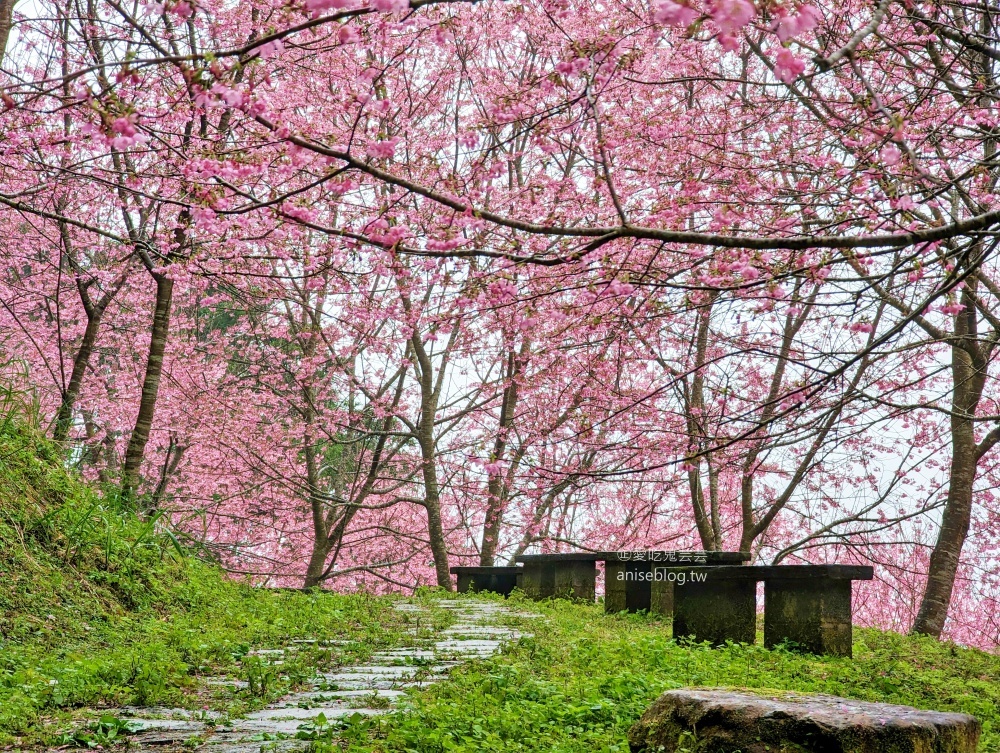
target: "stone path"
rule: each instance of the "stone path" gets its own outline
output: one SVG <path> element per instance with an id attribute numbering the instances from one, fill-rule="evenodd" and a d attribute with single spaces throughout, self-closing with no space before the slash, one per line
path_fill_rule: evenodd
<path id="1" fill-rule="evenodd" d="M 309 681 L 312 689 L 283 697 L 280 701 L 238 719 L 226 720 L 216 713 L 160 708 L 127 708 L 118 713 L 140 731 L 130 739 L 130 752 L 159 753 L 196 748 L 205 753 L 258 753 L 264 745 L 268 751 L 302 751 L 310 742 L 293 738 L 301 725 L 312 724 L 321 713 L 330 724 L 359 713 L 360 718 L 388 713 L 408 688 L 420 688 L 445 679 L 450 669 L 472 658 L 486 657 L 498 651 L 502 643 L 520 638 L 520 632 L 494 623 L 499 615 L 516 613 L 501 603 L 462 599 L 436 601 L 433 606 L 455 610 L 455 622 L 431 639 L 419 638 L 419 616 L 429 613 L 421 605 L 403 601 L 395 607 L 418 618 L 409 630 L 414 637 L 414 645 L 376 653 L 363 665 L 342 667 L 333 672 L 319 673 Z M 284 656 L 301 648 L 294 643 L 286 648 L 253 651 L 265 666 L 280 667 Z M 229 678 L 213 678 L 207 684 L 242 689 L 247 682 Z"/>

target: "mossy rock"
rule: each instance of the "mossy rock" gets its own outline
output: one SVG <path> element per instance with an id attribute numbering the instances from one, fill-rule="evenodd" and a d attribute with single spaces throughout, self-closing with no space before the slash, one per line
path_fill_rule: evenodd
<path id="1" fill-rule="evenodd" d="M 630 749 L 637 753 L 975 753 L 980 733 L 980 723 L 970 715 L 919 710 L 912 707 L 859 701 L 826 695 L 700 688 L 668 691 L 659 697 L 629 732 Z"/>

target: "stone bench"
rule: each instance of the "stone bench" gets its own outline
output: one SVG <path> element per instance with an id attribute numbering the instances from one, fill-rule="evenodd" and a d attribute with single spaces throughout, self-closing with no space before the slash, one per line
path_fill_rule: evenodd
<path id="1" fill-rule="evenodd" d="M 750 556 L 741 552 L 669 551 L 654 550 L 648 551 L 605 552 L 605 609 L 607 613 L 647 611 L 669 617 L 673 611 L 674 578 L 670 577 L 685 568 L 695 566 L 737 565 L 748 560 Z"/>
<path id="2" fill-rule="evenodd" d="M 522 588 L 522 581 L 523 568 L 516 567 L 455 566 L 450 568 L 450 573 L 457 576 L 457 590 L 461 593 L 491 592 L 509 596 L 515 588 Z"/>
<path id="3" fill-rule="evenodd" d="M 564 598 L 592 603 L 595 599 L 596 589 L 596 562 L 605 559 L 601 553 L 557 553 L 553 554 L 525 555 L 516 556 L 515 561 L 523 564 L 522 589 L 529 598 L 538 600 L 548 598 Z"/>
<path id="4" fill-rule="evenodd" d="M 713 753 L 737 751 L 744 753 L 777 753 L 785 751 L 855 753 L 975 753 L 981 729 L 979 722 L 970 715 L 919 710 L 911 707 L 859 701 L 831 696 L 769 691 L 748 692 L 725 689 L 700 688 L 668 691 L 658 698 L 629 731 L 628 737 L 631 753 L 675 753 L 681 748 L 692 753 Z"/>
<path id="5" fill-rule="evenodd" d="M 764 644 L 770 648 L 784 642 L 793 643 L 796 649 L 814 653 L 848 657 L 852 655 L 851 589 L 853 580 L 872 580 L 873 568 L 869 566 L 839 565 L 777 565 L 763 566 L 692 567 L 684 569 L 685 583 L 674 582 L 673 635 L 720 645 L 728 641 L 754 644 L 756 633 L 756 582 L 764 581 Z"/>
<path id="6" fill-rule="evenodd" d="M 597 562 L 605 562 L 605 612 L 645 610 L 662 614 L 670 614 L 672 610 L 673 583 L 665 578 L 658 580 L 654 577 L 656 568 L 684 568 L 700 565 L 710 566 L 735 564 L 749 559 L 748 555 L 736 552 L 666 551 L 577 552 L 518 556 L 514 559 L 524 565 L 523 588 L 526 595 L 533 599 L 556 598 L 569 598 L 579 601 L 594 602 L 596 591 Z"/>

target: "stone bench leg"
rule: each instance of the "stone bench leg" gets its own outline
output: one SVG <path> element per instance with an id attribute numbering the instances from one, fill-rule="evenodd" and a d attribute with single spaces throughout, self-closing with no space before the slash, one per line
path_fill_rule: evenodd
<path id="1" fill-rule="evenodd" d="M 491 577 L 490 586 L 490 590 L 494 592 L 508 597 L 513 591 L 517 585 L 517 579 L 519 574 L 512 574 L 496 574 Z"/>
<path id="2" fill-rule="evenodd" d="M 650 610 L 651 570 L 649 562 L 607 562 L 605 569 L 605 612 L 614 613 L 623 611 L 636 612 L 643 610 Z"/>
<path id="3" fill-rule="evenodd" d="M 765 586 L 765 605 L 764 636 L 765 646 L 771 648 L 785 641 L 795 642 L 797 649 L 811 653 L 847 657 L 852 657 L 852 636 L 851 581 L 826 578 L 803 578 L 799 579 L 767 579 Z"/>
<path id="4" fill-rule="evenodd" d="M 555 591 L 555 567 L 553 563 L 529 563 L 524 564 L 523 571 L 520 575 L 521 579 L 521 587 L 527 597 L 536 600 L 552 597 Z"/>
<path id="5" fill-rule="evenodd" d="M 727 641 L 754 644 L 756 632 L 756 581 L 749 579 L 714 579 L 709 576 L 704 582 L 693 583 L 689 581 L 682 584 L 678 581 L 673 584 L 673 638 L 689 637 L 698 642 L 707 641 L 715 645 L 722 645 Z"/>
<path id="6" fill-rule="evenodd" d="M 552 595 L 558 598 L 567 598 L 575 601 L 594 602 L 596 593 L 596 563 L 592 561 L 569 561 L 554 563 L 554 591 Z"/>
<path id="7" fill-rule="evenodd" d="M 626 610 L 625 579 L 627 563 L 607 561 L 605 565 L 605 595 L 604 600 L 605 612 L 613 614 Z"/>
<path id="8" fill-rule="evenodd" d="M 457 574 L 457 589 L 458 593 L 472 593 L 474 588 L 473 580 L 473 576 L 470 574 Z"/>
<path id="9" fill-rule="evenodd" d="M 661 568 L 658 573 L 658 578 L 654 577 L 650 585 L 650 601 L 649 612 L 653 614 L 668 617 L 673 614 L 674 604 L 674 583 L 666 579 L 665 569 Z M 657 576 L 657 571 L 654 566 L 654 576 Z"/>

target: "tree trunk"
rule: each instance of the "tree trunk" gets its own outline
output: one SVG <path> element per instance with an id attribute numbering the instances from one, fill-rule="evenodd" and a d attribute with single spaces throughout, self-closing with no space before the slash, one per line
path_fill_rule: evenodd
<path id="1" fill-rule="evenodd" d="M 504 475 L 496 474 L 489 478 L 487 490 L 488 498 L 483 530 L 482 545 L 480 555 L 480 567 L 493 567 L 503 518 L 503 510 L 509 493 Z M 527 338 L 518 357 L 512 352 L 508 354 L 507 371 L 507 383 L 503 391 L 500 418 L 491 460 L 495 462 L 503 458 L 507 449 L 508 436 L 518 401 L 518 381 L 523 360 L 529 350 Z"/>
<path id="2" fill-rule="evenodd" d="M 67 438 L 72 422 L 73 409 L 80 392 L 82 385 L 96 341 L 101 319 L 96 316 L 89 316 L 81 344 L 74 359 L 70 381 L 61 396 L 61 402 L 56 418 L 53 434 L 54 441 L 61 442 Z"/>
<path id="3" fill-rule="evenodd" d="M 949 488 L 938 538 L 930 558 L 927 583 L 919 611 L 912 632 L 939 638 L 945 626 L 962 549 L 969 531 L 973 499 L 973 485 L 976 475 L 976 449 L 973 434 L 972 422 L 967 419 L 952 418 L 952 440 L 953 456 L 949 479 Z"/>
<path id="4" fill-rule="evenodd" d="M 436 468 L 436 450 L 434 432 L 434 424 L 442 382 L 447 366 L 447 358 L 442 361 L 436 385 L 432 361 L 425 349 L 418 333 L 414 332 L 409 342 L 418 367 L 421 398 L 419 420 L 415 427 L 416 439 L 421 451 L 421 469 L 424 487 L 424 505 L 427 517 L 429 545 L 433 556 L 437 585 L 449 591 L 453 590 L 449 568 L 447 544 L 445 539 L 441 514 L 440 491 Z M 456 326 L 450 337 L 450 343 L 454 343 L 458 330 Z M 408 299 L 403 295 L 404 309 L 410 310 Z"/>
<path id="5" fill-rule="evenodd" d="M 942 515 L 941 528 L 930 558 L 927 584 L 912 632 L 939 638 L 945 626 L 961 553 L 969 531 L 978 461 L 991 444 L 991 438 L 984 439 L 982 446 L 976 444 L 973 420 L 985 386 L 988 361 L 979 343 L 976 304 L 971 292 L 975 287 L 975 279 L 970 278 L 961 298 L 966 309 L 955 317 L 955 342 L 951 345 L 953 390 L 951 412 L 952 461 L 949 476 L 949 489 Z"/>
<path id="6" fill-rule="evenodd" d="M 141 480 L 140 472 L 154 417 L 166 346 L 168 339 L 172 300 L 173 281 L 164 274 L 154 274 L 157 286 L 151 337 L 138 414 L 126 451 L 122 485 L 123 498 L 130 504 L 134 501 L 135 492 Z"/>
<path id="7" fill-rule="evenodd" d="M 2 63 L 5 57 L 5 53 L 12 27 L 12 21 L 13 9 L 17 0 L 0 0 L 0 63 Z"/>
<path id="8" fill-rule="evenodd" d="M 424 506 L 427 514 L 429 543 L 433 555 L 437 584 L 448 591 L 452 590 L 447 547 L 444 534 L 441 513 L 439 484 L 436 471 L 434 433 L 434 420 L 436 401 L 432 393 L 425 389 L 423 392 L 420 424 L 418 428 L 418 442 L 420 446 L 422 459 L 422 473 L 424 484 Z M 421 376 L 426 377 L 430 372 L 425 370 Z"/>
<path id="9" fill-rule="evenodd" d="M 710 499 L 707 507 L 702 479 L 702 453 L 706 448 L 705 405 L 704 386 L 707 351 L 712 311 L 717 295 L 713 293 L 704 307 L 699 313 L 694 345 L 695 351 L 695 361 L 690 386 L 686 388 L 685 416 L 688 442 L 688 483 L 696 526 L 704 551 L 714 551 L 719 549 L 718 533 L 713 527 L 713 513 L 717 504 L 717 499 Z M 709 452 L 706 457 L 711 457 Z"/>
<path id="10" fill-rule="evenodd" d="M 314 539 L 313 548 L 307 568 L 303 584 L 303 589 L 309 589 L 321 585 L 327 573 L 326 561 L 331 549 L 330 541 L 327 537 L 322 539 Z"/>
<path id="11" fill-rule="evenodd" d="M 429 421 L 426 426 L 421 427 L 422 470 L 425 489 L 424 505 L 426 510 L 428 525 L 429 542 L 433 557 L 438 585 L 449 591 L 453 590 L 449 571 L 448 552 L 443 529 L 438 482 L 433 447 L 433 425 Z"/>
<path id="12" fill-rule="evenodd" d="M 160 478 L 151 496 L 148 508 L 151 515 L 161 509 L 170 480 L 176 472 L 185 454 L 187 447 L 179 444 L 175 433 L 171 432 L 170 440 L 161 470 Z"/>
<path id="13" fill-rule="evenodd" d="M 973 499 L 973 491 L 980 451 L 976 444 L 973 419 L 985 382 L 985 370 L 977 357 L 978 349 L 973 350 L 973 356 L 959 343 L 952 346 L 952 376 L 954 381 L 951 418 L 952 460 L 949 476 L 949 487 L 938 537 L 930 558 L 927 584 L 912 632 L 939 638 L 945 626 L 961 552 L 969 530 Z M 956 326 L 956 335 L 962 336 L 975 335 L 974 313 L 968 310 L 958 317 L 958 321 L 968 324 Z"/>
<path id="14" fill-rule="evenodd" d="M 304 452 L 306 467 L 308 490 L 313 526 L 313 546 L 303 585 L 304 590 L 314 587 L 321 583 L 326 573 L 326 560 L 331 548 L 327 522 L 327 513 L 324 502 L 319 492 L 319 472 L 315 447 L 311 433 L 306 432 Z M 313 417 L 311 408 L 306 419 L 308 424 L 312 422 Z M 310 406 L 311 390 L 308 390 L 306 404 Z"/>

